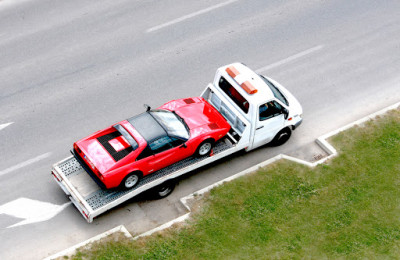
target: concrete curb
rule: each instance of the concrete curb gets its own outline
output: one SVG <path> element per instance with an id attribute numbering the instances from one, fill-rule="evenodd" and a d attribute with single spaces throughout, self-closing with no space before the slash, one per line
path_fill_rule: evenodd
<path id="1" fill-rule="evenodd" d="M 337 156 L 337 151 L 332 145 L 327 142 L 327 139 L 337 134 L 357 125 L 360 125 L 380 115 L 387 113 L 388 111 L 400 108 L 400 102 L 395 104 L 360 119 L 322 136 L 316 140 L 317 144 L 328 154 L 328 156 L 312 163 L 296 158 L 282 154 L 276 156 L 249 168 L 243 171 L 222 180 L 200 190 L 186 196 L 180 199 L 181 202 L 189 212 L 154 229 L 133 237 L 131 235 L 122 225 L 97 236 L 87 240 L 68 249 L 62 251 L 45 259 L 48 260 L 67 255 L 71 255 L 75 253 L 76 249 L 97 241 L 115 232 L 123 232 L 126 236 L 135 240 L 141 237 L 145 237 L 168 228 L 177 223 L 183 222 L 189 218 L 191 211 L 188 201 L 192 199 L 196 196 L 201 195 L 222 184 L 231 181 L 247 174 L 255 171 L 272 163 L 282 159 L 290 160 L 310 167 L 314 167 L 325 162 L 333 157 Z"/>
<path id="2" fill-rule="evenodd" d="M 120 225 L 110 230 L 98 235 L 78 244 L 53 255 L 46 258 L 43 260 L 50 260 L 54 259 L 61 258 L 64 256 L 70 256 L 76 253 L 76 249 L 87 246 L 92 243 L 99 241 L 104 238 L 112 234 L 120 232 L 126 237 L 130 239 L 133 239 L 132 235 L 129 232 L 123 225 Z"/>

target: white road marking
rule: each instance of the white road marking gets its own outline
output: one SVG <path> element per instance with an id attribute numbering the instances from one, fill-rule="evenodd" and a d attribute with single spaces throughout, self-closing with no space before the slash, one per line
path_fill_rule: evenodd
<path id="1" fill-rule="evenodd" d="M 268 70 L 282 65 L 293 61 L 297 59 L 310 54 L 317 51 L 321 50 L 323 47 L 323 45 L 319 45 L 294 55 L 277 62 L 271 64 L 256 70 L 256 72 L 260 74 Z"/>
<path id="2" fill-rule="evenodd" d="M 151 28 L 146 31 L 148 33 L 158 30 L 177 23 L 181 22 L 194 17 L 211 11 L 216 9 L 230 4 L 239 0 L 230 0 L 225 2 L 206 8 L 201 10 L 187 15 L 181 17 L 173 20 Z"/>
<path id="3" fill-rule="evenodd" d="M 7 7 L 12 6 L 18 4 L 19 4 L 30 1 L 31 0 L 0 0 L 0 8 L 3 7 Z"/>
<path id="4" fill-rule="evenodd" d="M 10 228 L 33 223 L 46 221 L 54 217 L 69 205 L 72 203 L 70 202 L 66 203 L 62 205 L 55 205 L 47 202 L 43 202 L 26 198 L 19 198 L 15 200 L 7 203 L 0 206 L 0 214 L 4 214 L 12 216 L 18 218 L 25 219 L 17 223 L 6 228 Z"/>
<path id="5" fill-rule="evenodd" d="M 22 168 L 32 164 L 49 157 L 52 154 L 50 153 L 46 153 L 44 154 L 43 154 L 34 158 L 28 160 L 6 169 L 2 171 L 0 171 L 0 177 L 7 174 L 11 172 Z"/>
<path id="6" fill-rule="evenodd" d="M 12 122 L 4 124 L 2 124 L 0 126 L 0 130 L 1 130 L 14 123 Z"/>

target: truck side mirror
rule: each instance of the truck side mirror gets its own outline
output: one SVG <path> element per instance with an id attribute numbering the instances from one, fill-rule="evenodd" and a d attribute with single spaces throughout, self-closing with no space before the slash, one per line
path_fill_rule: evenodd
<path id="1" fill-rule="evenodd" d="M 146 112 L 150 111 L 151 107 L 147 104 L 144 104 L 145 109 L 146 107 Z"/>
<path id="2" fill-rule="evenodd" d="M 283 112 L 284 116 L 285 121 L 288 117 L 289 113 L 289 112 L 286 108 L 283 108 L 282 114 Z"/>

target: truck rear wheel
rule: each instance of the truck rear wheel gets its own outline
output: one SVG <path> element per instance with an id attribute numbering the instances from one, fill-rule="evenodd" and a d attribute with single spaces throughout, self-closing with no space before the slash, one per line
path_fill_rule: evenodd
<path id="1" fill-rule="evenodd" d="M 136 173 L 131 173 L 126 176 L 121 183 L 121 187 L 125 189 L 131 189 L 137 185 L 140 179 L 141 175 L 139 172 L 134 172 Z"/>
<path id="2" fill-rule="evenodd" d="M 158 186 L 153 189 L 153 194 L 156 199 L 161 199 L 166 197 L 170 195 L 173 191 L 175 187 L 175 183 L 171 181 L 167 182 L 166 182 Z"/>
<path id="3" fill-rule="evenodd" d="M 277 133 L 273 140 L 269 143 L 273 146 L 278 146 L 282 145 L 288 141 L 291 135 L 291 130 L 289 128 L 285 128 L 283 129 Z"/>

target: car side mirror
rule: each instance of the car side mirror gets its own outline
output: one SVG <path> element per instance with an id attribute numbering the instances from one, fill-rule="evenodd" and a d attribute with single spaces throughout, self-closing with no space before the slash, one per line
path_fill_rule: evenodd
<path id="1" fill-rule="evenodd" d="M 184 143 L 179 147 L 182 148 L 187 148 L 187 147 L 186 143 Z"/>

